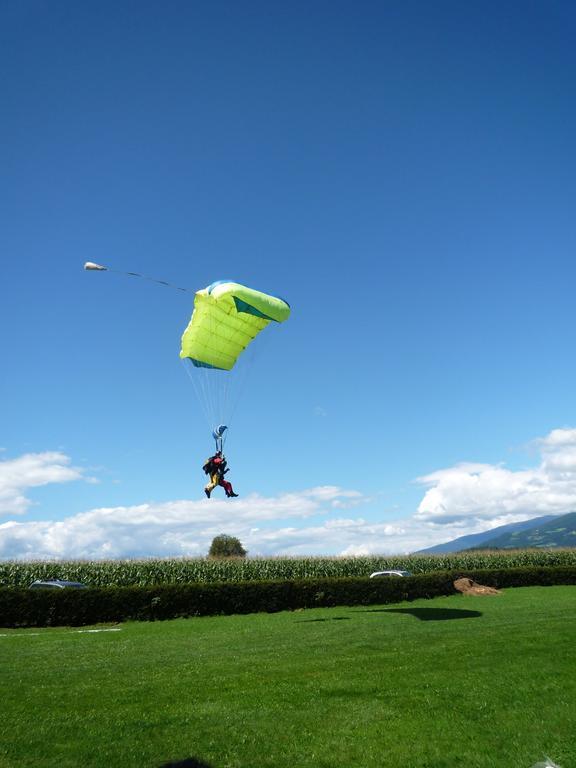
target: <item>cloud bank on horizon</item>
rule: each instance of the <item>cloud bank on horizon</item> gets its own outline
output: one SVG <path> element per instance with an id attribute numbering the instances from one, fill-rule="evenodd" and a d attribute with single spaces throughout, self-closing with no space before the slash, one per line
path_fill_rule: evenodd
<path id="1" fill-rule="evenodd" d="M 562 514 L 576 509 L 576 428 L 556 429 L 533 443 L 539 452 L 537 466 L 515 471 L 498 464 L 462 463 L 416 479 L 426 490 L 414 516 L 399 521 L 371 520 L 350 513 L 374 500 L 359 491 L 327 485 L 266 498 L 256 494 L 230 502 L 223 500 L 181 500 L 92 509 L 57 521 L 9 519 L 0 525 L 0 559 L 45 559 L 205 556 L 213 536 L 223 532 L 239 537 L 251 555 L 389 554 L 410 552 L 466 534 L 487 530 L 504 524 L 547 514 Z M 34 507 L 28 491 L 44 484 L 92 480 L 62 452 L 43 452 L 0 461 L 0 516 L 21 518 Z"/>
<path id="2" fill-rule="evenodd" d="M 576 429 L 565 428 L 552 430 L 546 437 L 533 442 L 540 452 L 540 463 L 535 467 L 517 471 L 510 470 L 500 465 L 465 463 L 435 472 L 416 480 L 428 488 L 416 514 L 416 519 L 442 525 L 460 523 L 474 519 L 499 525 L 541 515 L 566 513 L 576 508 Z"/>

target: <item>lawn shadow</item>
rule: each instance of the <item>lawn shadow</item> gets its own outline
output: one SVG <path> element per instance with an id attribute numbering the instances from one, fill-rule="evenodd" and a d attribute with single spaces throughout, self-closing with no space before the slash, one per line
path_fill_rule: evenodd
<path id="1" fill-rule="evenodd" d="M 381 612 L 407 614 L 412 615 L 422 621 L 439 621 L 465 619 L 481 617 L 483 614 L 479 611 L 463 609 L 441 608 L 418 608 L 392 608 L 388 609 L 382 608 L 369 610 L 366 612 Z"/>
<path id="2" fill-rule="evenodd" d="M 213 768 L 211 765 L 203 761 L 193 757 L 178 761 L 174 761 L 162 764 L 159 768 Z"/>

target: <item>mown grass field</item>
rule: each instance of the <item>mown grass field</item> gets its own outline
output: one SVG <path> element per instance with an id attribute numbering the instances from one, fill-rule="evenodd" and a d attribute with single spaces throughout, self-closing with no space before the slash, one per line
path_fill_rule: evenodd
<path id="1" fill-rule="evenodd" d="M 547 754 L 563 768 L 576 766 L 576 587 L 512 588 L 495 597 L 454 596 L 392 605 L 202 618 L 164 622 L 123 624 L 118 631 L 92 634 L 68 629 L 0 630 L 0 678 L 2 682 L 0 729 L 0 768 L 158 767 L 169 762 L 196 758 L 212 768 L 301 767 L 358 768 L 529 768 Z"/>
<path id="2" fill-rule="evenodd" d="M 36 579 L 65 579 L 82 582 L 93 587 L 138 585 L 143 586 L 170 583 L 243 581 L 281 579 L 364 577 L 377 570 L 392 569 L 406 569 L 416 574 L 436 571 L 466 569 L 472 570 L 530 566 L 565 566 L 576 565 L 576 548 L 543 550 L 477 551 L 443 555 L 378 556 L 338 557 L 289 557 L 229 559 L 190 558 L 96 561 L 85 560 L 48 562 L 10 561 L 0 562 L 0 586 L 15 587 L 26 587 Z"/>

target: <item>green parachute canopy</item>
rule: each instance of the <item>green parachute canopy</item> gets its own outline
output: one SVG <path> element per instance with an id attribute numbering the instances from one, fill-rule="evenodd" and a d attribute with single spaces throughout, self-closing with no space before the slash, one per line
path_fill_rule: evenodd
<path id="1" fill-rule="evenodd" d="M 228 371 L 232 369 L 241 353 L 260 332 L 271 322 L 284 322 L 290 316 L 290 306 L 283 299 L 263 293 L 234 282 L 218 281 L 203 289 L 196 292 L 192 317 L 182 337 L 180 357 L 189 359 L 195 367 L 220 369 Z"/>

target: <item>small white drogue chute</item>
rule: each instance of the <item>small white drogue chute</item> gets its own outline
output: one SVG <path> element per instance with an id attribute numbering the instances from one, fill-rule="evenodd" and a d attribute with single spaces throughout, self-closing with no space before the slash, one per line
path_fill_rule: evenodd
<path id="1" fill-rule="evenodd" d="M 84 269 L 86 270 L 107 271 L 108 271 L 108 268 L 92 262 L 89 261 L 84 264 Z"/>

